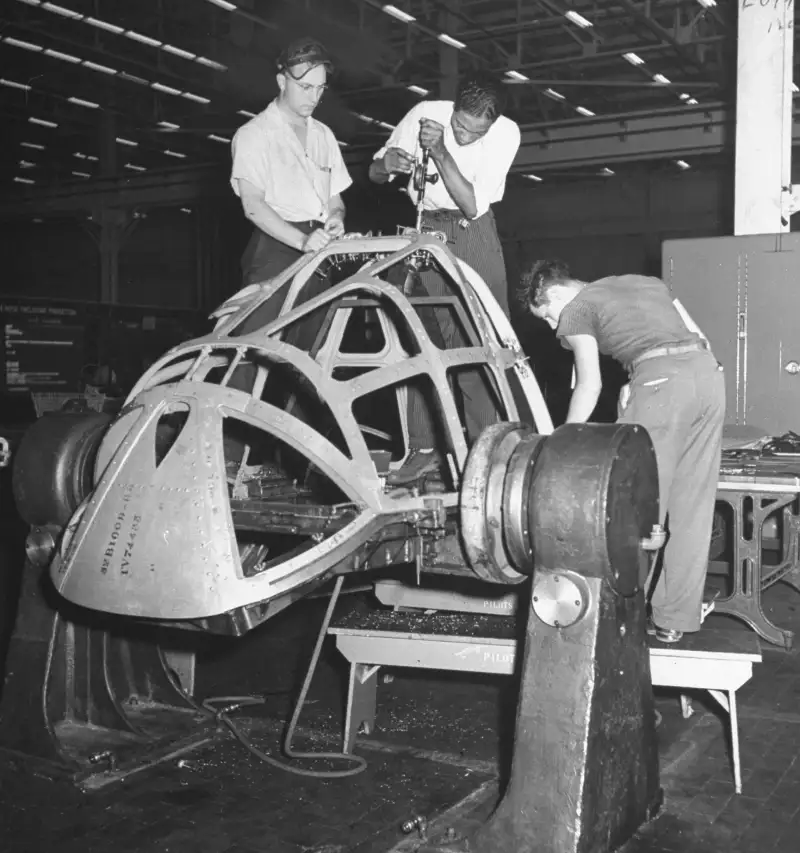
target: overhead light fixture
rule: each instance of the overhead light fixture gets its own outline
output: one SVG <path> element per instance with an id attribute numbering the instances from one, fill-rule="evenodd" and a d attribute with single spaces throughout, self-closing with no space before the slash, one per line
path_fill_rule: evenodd
<path id="1" fill-rule="evenodd" d="M 85 107 L 95 109 L 99 109 L 100 105 L 96 103 L 86 100 L 79 98 L 73 97 L 69 97 L 67 102 Z"/>
<path id="2" fill-rule="evenodd" d="M 125 138 L 117 137 L 116 136 L 115 141 L 119 144 L 131 147 L 138 147 L 138 142 Z"/>
<path id="3" fill-rule="evenodd" d="M 506 76 L 512 79 L 519 81 L 528 81 L 531 79 L 523 74 L 515 70 L 509 70 L 505 72 Z"/>
<path id="4" fill-rule="evenodd" d="M 359 113 L 355 112 L 354 115 L 361 120 L 369 124 L 375 124 L 376 120 L 364 114 Z"/>
<path id="5" fill-rule="evenodd" d="M 237 111 L 237 113 L 243 116 L 250 118 L 255 118 L 256 114 L 250 111 L 242 109 L 241 109 Z"/>
<path id="6" fill-rule="evenodd" d="M 793 93 L 797 93 L 800 92 L 800 88 L 798 88 L 797 84 L 793 82 L 792 85 L 792 89 Z"/>
<path id="7" fill-rule="evenodd" d="M 676 165 L 681 169 L 684 170 L 691 169 L 690 164 L 684 160 L 680 159 L 679 159 L 675 161 Z"/>
<path id="8" fill-rule="evenodd" d="M 180 94 L 186 99 L 193 101 L 197 103 L 206 104 L 206 105 L 210 103 L 210 99 L 206 98 L 207 97 L 197 95 L 190 92 L 186 91 Z"/>
<path id="9" fill-rule="evenodd" d="M 192 212 L 191 208 L 181 207 L 179 211 L 187 214 L 191 214 Z"/>
<path id="10" fill-rule="evenodd" d="M 87 159 L 87 155 L 81 152 L 74 152 L 73 155 L 76 158 L 83 160 Z"/>
<path id="11" fill-rule="evenodd" d="M 717 5 L 716 0 L 698 0 L 699 4 L 705 8 L 711 8 Z"/>
<path id="12" fill-rule="evenodd" d="M 132 40 L 154 47 L 160 47 L 163 42 L 132 30 L 126 30 L 122 34 Z"/>
<path id="13" fill-rule="evenodd" d="M 565 17 L 573 23 L 582 28 L 589 28 L 593 26 L 593 23 L 575 11 L 570 10 L 565 13 Z"/>
<path id="14" fill-rule="evenodd" d="M 210 0 L 208 1 L 227 11 L 234 11 L 238 8 L 235 4 L 231 3 L 226 0 Z"/>
<path id="15" fill-rule="evenodd" d="M 592 117 L 596 115 L 594 112 L 582 106 L 576 107 L 576 111 L 581 114 L 588 117 Z"/>
<path id="16" fill-rule="evenodd" d="M 543 178 L 537 175 L 528 173 L 530 174 L 524 174 L 523 177 L 524 177 L 535 182 L 542 182 Z"/>
<path id="17" fill-rule="evenodd" d="M 28 50 L 32 52 L 39 52 L 43 51 L 43 47 L 29 42 L 9 37 L 4 37 L 3 40 L 6 44 Z"/>
<path id="18" fill-rule="evenodd" d="M 453 47 L 459 49 L 466 49 L 466 44 L 452 37 L 445 33 L 440 33 L 437 37 L 440 41 Z"/>
<path id="19" fill-rule="evenodd" d="M 412 84 L 407 86 L 408 90 L 420 96 L 424 97 L 429 94 L 429 90 L 419 86 Z"/>
<path id="20" fill-rule="evenodd" d="M 672 82 L 662 74 L 658 73 L 653 75 L 652 79 L 656 82 L 663 85 L 668 85 Z"/>
<path id="21" fill-rule="evenodd" d="M 350 144 L 342 140 L 337 140 L 338 145 L 343 148 L 344 147 L 346 147 Z"/>
<path id="22" fill-rule="evenodd" d="M 623 54 L 623 58 L 631 64 L 635 66 L 639 66 L 644 64 L 644 60 L 637 54 L 633 52 L 628 52 Z"/>
<path id="23" fill-rule="evenodd" d="M 549 97 L 555 100 L 560 101 L 565 101 L 565 96 L 551 88 L 544 89 L 544 94 Z"/>
<path id="24" fill-rule="evenodd" d="M 226 143 L 226 144 L 231 142 L 231 139 L 216 134 L 210 133 L 212 134 L 208 134 L 207 138 L 217 142 Z"/>
<path id="25" fill-rule="evenodd" d="M 42 2 L 41 7 L 49 11 L 67 18 L 80 19 L 84 17 L 83 14 L 74 11 L 49 2 Z"/>
<path id="26" fill-rule="evenodd" d="M 95 155 L 87 155 L 86 159 L 90 161 L 97 162 L 99 161 L 99 158 Z"/>
<path id="27" fill-rule="evenodd" d="M 119 79 L 123 79 L 129 82 L 132 82 L 146 87 L 150 87 L 150 81 L 127 72 L 122 71 L 117 74 Z"/>
<path id="28" fill-rule="evenodd" d="M 152 82 L 150 85 L 151 88 L 157 91 L 177 96 L 181 95 L 181 90 L 156 82 Z"/>
<path id="29" fill-rule="evenodd" d="M 41 5 L 41 0 L 18 0 L 18 2 L 21 2 L 31 6 L 37 6 Z"/>
<path id="30" fill-rule="evenodd" d="M 166 43 L 161 43 L 161 49 L 167 52 L 188 60 L 194 60 L 197 55 L 190 52 Z"/>
<path id="31" fill-rule="evenodd" d="M 81 171 L 73 170 L 71 173 L 72 175 L 83 178 L 89 178 L 91 177 L 90 173 L 88 173 Z"/>
<path id="32" fill-rule="evenodd" d="M 116 69 L 103 65 L 99 64 L 86 60 L 84 60 L 82 64 L 86 68 L 110 75 L 115 75 L 118 73 Z"/>
<path id="33" fill-rule="evenodd" d="M 114 34 L 120 34 L 124 32 L 124 28 L 93 17 L 87 17 L 83 21 L 86 23 Z"/>
<path id="34" fill-rule="evenodd" d="M 216 70 L 223 72 L 228 70 L 227 66 L 215 61 L 202 56 L 197 56 L 194 61 L 197 63 Z"/>
<path id="35" fill-rule="evenodd" d="M 691 95 L 687 93 L 681 93 L 678 98 L 682 101 L 687 101 L 691 99 Z"/>
<path id="36" fill-rule="evenodd" d="M 171 130 L 176 130 L 180 128 L 180 125 L 171 122 L 165 121 L 159 121 L 158 124 L 161 127 Z"/>
<path id="37" fill-rule="evenodd" d="M 35 117 L 29 117 L 28 119 L 29 123 L 35 124 L 41 126 L 49 128 L 57 128 L 58 124 L 54 122 L 48 120 L 42 119 Z"/>
<path id="38" fill-rule="evenodd" d="M 416 20 L 414 16 L 407 13 L 392 4 L 383 4 L 383 11 L 387 14 L 405 23 L 410 23 Z"/>
<path id="39" fill-rule="evenodd" d="M 31 185 L 35 183 L 34 179 L 24 178 L 16 175 L 13 179 L 14 182 Z"/>
<path id="40" fill-rule="evenodd" d="M 36 163 L 29 161 L 23 159 L 19 161 L 19 166 L 22 168 L 32 168 L 36 166 Z"/>
<path id="41" fill-rule="evenodd" d="M 81 59 L 72 55 L 51 49 L 45 49 L 44 54 L 51 57 L 74 64 L 81 64 Z"/>
<path id="42" fill-rule="evenodd" d="M 176 158 L 182 159 L 186 159 L 187 155 L 183 153 L 170 150 L 171 149 L 165 149 L 163 154 Z"/>
<path id="43" fill-rule="evenodd" d="M 684 102 L 688 105 L 696 105 L 699 103 L 698 102 L 695 98 L 691 97 L 689 99 Z"/>
<path id="44" fill-rule="evenodd" d="M 124 168 L 131 170 L 141 172 L 146 170 L 146 168 L 142 166 L 135 164 L 129 163 L 125 163 Z"/>
<path id="45" fill-rule="evenodd" d="M 20 143 L 21 147 L 29 148 L 29 149 L 41 151 L 45 150 L 46 146 L 42 144 L 33 143 L 25 141 Z"/>
<path id="46" fill-rule="evenodd" d="M 602 176 L 612 176 L 616 173 L 614 171 L 607 167 L 603 167 L 598 174 Z"/>
<path id="47" fill-rule="evenodd" d="M 393 131 L 396 127 L 396 126 L 386 122 L 382 121 L 377 121 L 376 124 L 381 127 L 388 130 Z"/>
<path id="48" fill-rule="evenodd" d="M 28 85 L 8 80 L 0 77 L 0 85 L 24 91 L 31 91 L 31 87 Z"/>

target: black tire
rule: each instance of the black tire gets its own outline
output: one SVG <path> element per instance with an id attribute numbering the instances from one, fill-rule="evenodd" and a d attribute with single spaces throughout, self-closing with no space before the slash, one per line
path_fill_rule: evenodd
<path id="1" fill-rule="evenodd" d="M 93 468 L 100 441 L 111 421 L 110 415 L 95 412 L 85 413 L 58 412 L 43 416 L 28 429 L 21 441 L 14 458 L 13 471 L 13 493 L 18 512 L 24 521 L 31 525 L 40 526 L 51 525 L 64 526 L 93 486 Z"/>

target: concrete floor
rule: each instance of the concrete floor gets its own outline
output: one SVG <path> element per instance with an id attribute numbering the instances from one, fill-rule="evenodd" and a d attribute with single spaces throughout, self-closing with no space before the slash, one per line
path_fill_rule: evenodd
<path id="1" fill-rule="evenodd" d="M 65 782 L 50 782 L 6 765 L 0 768 L 0 847 L 3 853 L 135 853 L 383 853 L 421 849 L 419 833 L 403 835 L 401 823 L 420 815 L 431 821 L 479 790 L 491 791 L 508 770 L 516 695 L 510 678 L 461 676 L 405 670 L 379 687 L 377 730 L 356 747 L 369 766 L 359 775 L 334 781 L 299 777 L 260 762 L 228 735 L 189 755 L 182 765 L 175 759 L 87 796 Z M 695 700 L 696 715 L 685 721 L 675 695 L 659 694 L 656 701 L 664 719 L 659 731 L 665 806 L 660 816 L 628 845 L 626 852 L 657 851 L 749 853 L 797 853 L 800 832 L 800 656 L 763 645 L 764 661 L 739 695 L 744 786 L 743 796 L 734 794 L 725 726 L 712 707 Z M 275 756 L 326 603 L 307 600 L 275 618 L 262 629 L 204 661 L 199 670 L 198 695 L 266 693 L 266 704 L 255 712 L 236 716 L 255 745 Z M 332 644 L 327 646 L 300 723 L 296 749 L 340 749 L 345 665 Z M 800 596 L 780 585 L 766 593 L 767 608 L 775 623 L 800 630 Z M 747 631 L 738 621 L 712 615 L 717 627 Z"/>

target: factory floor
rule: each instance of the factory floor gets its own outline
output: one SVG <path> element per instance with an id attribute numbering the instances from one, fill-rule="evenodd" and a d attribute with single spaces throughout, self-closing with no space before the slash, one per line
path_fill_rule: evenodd
<path id="1" fill-rule="evenodd" d="M 423 845 L 418 831 L 404 836 L 401 824 L 419 817 L 432 820 L 480 789 L 488 790 L 508 771 L 516 696 L 510 678 L 475 677 L 404 670 L 378 687 L 377 730 L 369 737 L 361 737 L 356 752 L 367 760 L 366 771 L 352 777 L 329 780 L 293 775 L 258 760 L 227 735 L 179 760 L 173 759 L 92 794 L 81 793 L 67 782 L 54 782 L 16 771 L 10 765 L 0 766 L 0 849 L 5 853 L 335 853 L 384 853 L 416 850 Z M 676 695 L 658 694 L 657 705 L 664 719 L 658 731 L 665 802 L 661 815 L 626 846 L 627 853 L 674 851 L 682 853 L 796 853 L 800 836 L 800 654 L 763 645 L 763 663 L 756 664 L 754 678 L 739 693 L 744 793 L 735 796 L 725 726 L 714 708 L 695 699 L 695 715 L 684 720 Z M 275 755 L 310 653 L 326 601 L 303 601 L 199 667 L 198 695 L 267 693 L 267 703 L 252 716 L 238 715 L 243 729 L 260 749 Z M 295 748 L 340 749 L 345 667 L 335 648 L 326 646 L 298 731 Z M 800 631 L 800 595 L 779 585 L 765 594 L 766 611 L 777 624 Z M 739 621 L 712 615 L 709 622 L 730 630 L 747 630 Z"/>

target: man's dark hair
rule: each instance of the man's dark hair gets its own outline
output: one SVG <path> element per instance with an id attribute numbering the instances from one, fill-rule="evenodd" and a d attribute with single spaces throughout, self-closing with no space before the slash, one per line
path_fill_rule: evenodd
<path id="1" fill-rule="evenodd" d="M 312 38 L 304 37 L 295 40 L 288 45 L 280 55 L 277 61 L 277 67 L 279 72 L 290 74 L 295 79 L 300 79 L 314 67 L 318 65 L 323 65 L 329 73 L 333 73 L 333 64 L 325 47 L 318 41 Z M 298 76 L 292 70 L 296 65 L 309 64 L 307 71 Z"/>
<path id="2" fill-rule="evenodd" d="M 539 308 L 547 299 L 548 291 L 553 287 L 575 280 L 567 264 L 560 260 L 536 260 L 528 271 L 522 274 L 517 292 L 517 297 L 521 305 L 526 309 L 530 307 Z"/>
<path id="3" fill-rule="evenodd" d="M 472 116 L 480 118 L 484 116 L 493 121 L 503 114 L 506 106 L 506 89 L 504 84 L 497 78 L 492 75 L 483 73 L 470 75 L 459 84 L 454 103 L 454 110 L 464 112 Z"/>

